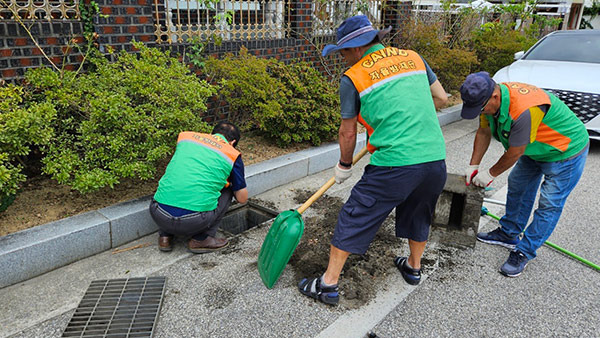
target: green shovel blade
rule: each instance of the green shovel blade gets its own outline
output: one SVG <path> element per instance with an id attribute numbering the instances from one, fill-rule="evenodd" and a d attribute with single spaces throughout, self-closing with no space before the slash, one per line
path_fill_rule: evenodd
<path id="1" fill-rule="evenodd" d="M 266 287 L 271 289 L 281 275 L 299 242 L 304 230 L 304 224 L 301 215 L 295 210 L 289 210 L 281 213 L 277 216 L 265 238 L 258 257 L 258 269 L 262 280 Z"/>

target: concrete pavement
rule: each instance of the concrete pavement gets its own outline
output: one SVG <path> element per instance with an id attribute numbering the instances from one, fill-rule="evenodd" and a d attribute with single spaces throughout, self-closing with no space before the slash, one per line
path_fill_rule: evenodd
<path id="1" fill-rule="evenodd" d="M 141 248 L 114 254 L 106 251 L 21 283 L 0 290 L 0 337 L 59 337 L 91 280 L 156 275 L 167 276 L 167 290 L 155 335 L 161 337 L 363 337 L 370 331 L 379 337 L 482 336 L 577 336 L 597 337 L 600 330 L 600 273 L 546 247 L 542 248 L 521 277 L 514 279 L 504 278 L 496 271 L 509 254 L 506 249 L 479 243 L 472 249 L 453 248 L 429 242 L 425 257 L 430 263 L 426 270 L 426 279 L 416 287 L 406 285 L 391 263 L 387 278 L 377 283 L 378 293 L 372 301 L 356 309 L 328 307 L 299 294 L 293 269 L 288 266 L 273 289 L 267 290 L 260 280 L 256 268 L 256 259 L 269 223 L 236 236 L 230 249 L 220 253 L 193 255 L 186 252 L 180 242 L 172 253 L 158 253 L 155 233 L 119 247 L 130 248 L 141 243 Z M 600 223 L 595 213 L 600 199 L 594 186 L 600 181 L 600 144 L 593 144 L 584 175 L 570 198 L 551 241 L 598 264 L 600 260 L 600 234 L 594 230 Z M 476 121 L 460 121 L 443 127 L 447 148 L 448 172 L 461 173 L 469 159 Z M 260 193 L 255 198 L 272 203 L 279 211 L 299 207 L 293 200 L 293 189 L 317 190 L 332 174 L 329 169 Z M 349 181 L 331 188 L 326 194 L 345 199 L 367 161 L 363 160 Z M 487 192 L 490 198 L 503 200 L 507 175 L 503 174 L 494 181 L 495 190 Z M 503 151 L 496 141 L 481 166 L 490 166 Z M 486 230 L 497 227 L 497 221 L 482 217 L 479 229 Z M 491 212 L 501 216 L 502 206 L 486 205 Z M 318 216 L 309 208 L 303 217 Z M 406 250 L 406 245 L 398 245 L 399 253 Z"/>

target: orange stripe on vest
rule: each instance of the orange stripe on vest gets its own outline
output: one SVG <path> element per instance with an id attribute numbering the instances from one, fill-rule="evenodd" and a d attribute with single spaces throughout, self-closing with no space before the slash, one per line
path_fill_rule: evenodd
<path id="1" fill-rule="evenodd" d="M 181 132 L 178 137 L 177 143 L 184 141 L 189 141 L 202 144 L 203 145 L 220 153 L 224 156 L 231 160 L 232 164 L 240 154 L 240 152 L 219 137 L 215 135 L 201 133 L 191 132 L 185 132 Z"/>
<path id="2" fill-rule="evenodd" d="M 555 130 L 543 123 L 540 123 L 537 134 L 536 141 L 548 144 L 562 151 L 566 151 L 572 139 L 568 137 L 561 134 Z"/>
<path id="3" fill-rule="evenodd" d="M 510 100 L 509 113 L 514 122 L 524 111 L 533 107 L 541 105 L 551 105 L 550 97 L 541 89 L 532 85 L 514 82 L 505 83 L 509 90 Z M 550 145 L 564 152 L 568 149 L 571 139 L 541 122 L 537 132 L 536 141 Z"/>
<path id="4" fill-rule="evenodd" d="M 420 56 L 416 52 L 409 50 L 402 50 L 392 47 L 387 47 L 371 53 L 364 57 L 347 71 L 345 73 L 353 82 L 356 88 L 359 93 L 379 82 L 400 74 L 426 70 L 424 63 Z"/>

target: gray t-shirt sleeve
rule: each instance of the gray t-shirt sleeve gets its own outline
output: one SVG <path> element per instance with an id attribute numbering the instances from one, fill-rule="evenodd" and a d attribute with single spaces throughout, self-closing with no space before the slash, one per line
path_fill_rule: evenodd
<path id="1" fill-rule="evenodd" d="M 536 135 L 539 122 L 544 117 L 539 114 L 546 114 L 548 109 L 548 105 L 539 105 L 526 110 L 512 123 L 509 138 L 509 146 L 516 147 L 527 145 L 531 142 L 532 129 L 536 129 L 532 132 Z M 535 110 L 532 115 L 532 109 Z M 537 125 L 533 124 L 537 121 Z"/>
<path id="2" fill-rule="evenodd" d="M 340 81 L 339 93 L 340 97 L 341 111 L 341 115 L 342 119 L 347 119 L 356 117 L 360 111 L 360 97 L 358 92 L 351 79 L 347 76 L 343 75 Z M 429 83 L 429 85 L 433 84 L 437 79 L 436 74 L 432 70 L 426 61 L 426 60 L 421 57 L 424 63 Z"/>
<path id="3" fill-rule="evenodd" d="M 423 61 L 425 66 L 428 79 L 429 83 L 429 85 L 431 85 L 437 80 L 437 76 L 436 75 L 428 64 L 426 60 L 421 56 L 421 58 Z"/>
<path id="4" fill-rule="evenodd" d="M 343 75 L 340 81 L 340 85 L 339 90 L 341 110 L 341 115 L 342 119 L 348 119 L 356 117 L 360 111 L 360 98 L 357 90 L 352 82 L 348 76 Z"/>

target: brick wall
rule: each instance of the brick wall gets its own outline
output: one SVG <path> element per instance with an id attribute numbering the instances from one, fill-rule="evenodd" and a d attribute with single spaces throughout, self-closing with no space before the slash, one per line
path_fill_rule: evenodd
<path id="1" fill-rule="evenodd" d="M 95 19 L 95 30 L 99 35 L 98 42 L 103 53 L 109 45 L 116 50 L 126 49 L 128 52 L 133 50 L 132 40 L 140 41 L 153 46 L 155 41 L 154 14 L 154 0 L 95 0 L 99 7 L 102 14 L 107 15 L 106 18 L 99 17 Z"/>
<path id="2" fill-rule="evenodd" d="M 27 69 L 51 64 L 30 38 L 26 30 L 19 23 L 12 21 L 0 22 L 0 75 L 4 81 L 13 81 L 22 77 Z M 63 64 L 63 57 L 65 62 L 64 69 L 75 69 L 82 60 L 82 56 L 72 50 L 65 55 L 65 47 L 72 38 L 80 42 L 83 41 L 82 32 L 83 28 L 81 22 L 69 20 L 53 22 L 25 22 L 31 33 L 37 40 L 39 45 L 52 61 L 60 68 Z"/>

